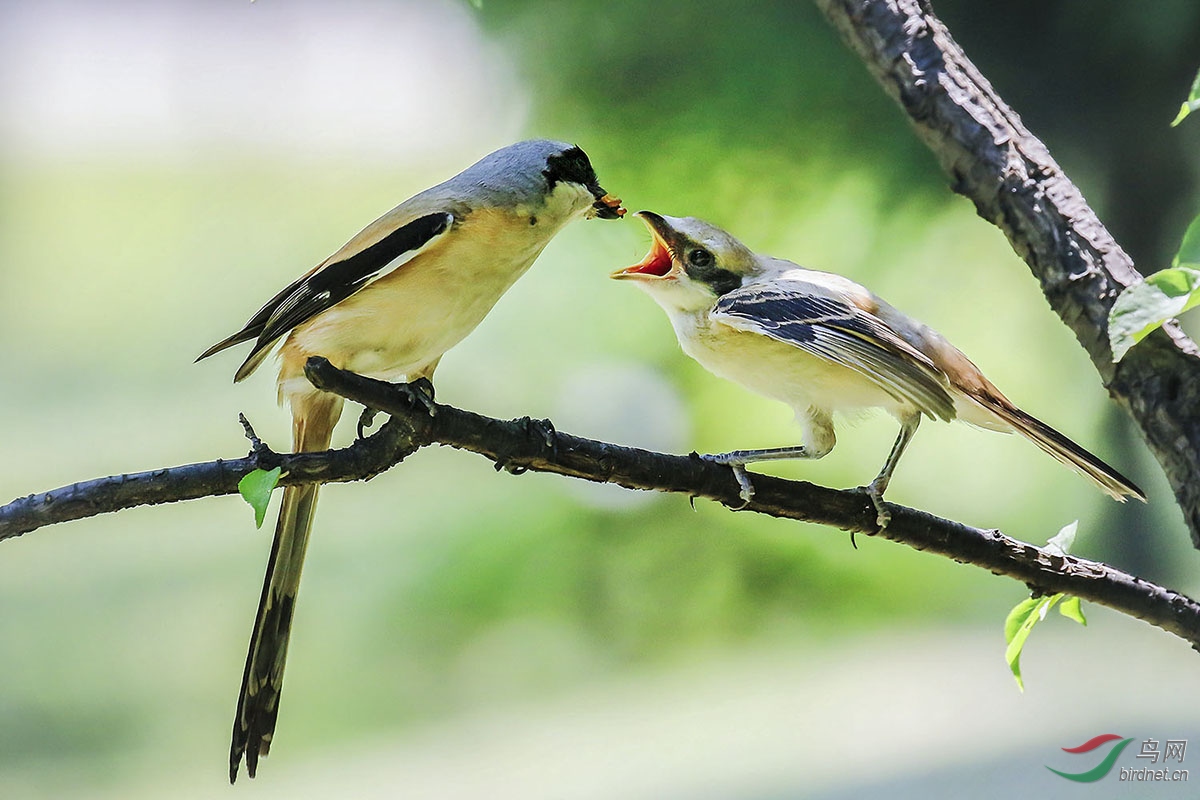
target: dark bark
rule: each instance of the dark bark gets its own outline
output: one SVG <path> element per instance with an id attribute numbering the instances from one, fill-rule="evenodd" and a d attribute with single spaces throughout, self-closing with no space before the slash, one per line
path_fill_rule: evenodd
<path id="1" fill-rule="evenodd" d="M 816 0 L 818 6 L 887 92 L 899 104 L 949 176 L 953 190 L 971 199 L 981 217 L 1000 228 L 1037 278 L 1052 309 L 1073 332 L 1090 357 L 1111 397 L 1131 415 L 1168 479 L 1195 544 L 1200 547 L 1200 364 L 1200 349 L 1172 323 L 1137 346 L 1119 364 L 1113 364 L 1107 338 L 1107 314 L 1120 289 L 1141 279 L 1130 258 L 1119 246 L 1040 141 L 1027 130 L 968 59 L 926 3 L 919 0 Z"/>

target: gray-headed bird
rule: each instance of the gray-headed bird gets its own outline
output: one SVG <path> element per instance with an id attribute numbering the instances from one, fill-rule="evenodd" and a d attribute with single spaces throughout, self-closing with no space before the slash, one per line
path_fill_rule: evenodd
<path id="1" fill-rule="evenodd" d="M 734 451 L 704 458 L 733 467 L 746 503 L 753 497 L 753 486 L 744 468 L 747 463 L 776 459 L 818 459 L 828 454 L 835 445 L 834 413 L 881 408 L 897 420 L 901 430 L 881 470 L 866 488 L 876 509 L 878 526 L 885 527 L 890 518 L 881 500 L 901 456 L 923 417 L 946 421 L 957 419 L 988 430 L 1019 433 L 1058 461 L 1085 476 L 1115 500 L 1147 499 L 1139 488 L 1099 458 L 1010 402 L 963 353 L 930 327 L 908 317 L 859 284 L 839 275 L 806 269 L 786 260 L 756 254 L 727 232 L 696 218 L 676 218 L 640 211 L 653 239 L 650 250 L 641 263 L 612 273 L 613 278 L 634 281 L 666 311 L 683 351 L 711 372 L 792 407 L 803 428 L 800 446 Z"/>
<path id="2" fill-rule="evenodd" d="M 236 373 L 235 383 L 253 373 L 280 340 L 278 395 L 292 410 L 294 452 L 326 451 L 343 407 L 342 397 L 317 390 L 303 375 L 308 357 L 322 355 L 337 367 L 384 380 L 430 380 L 443 354 L 466 337 L 568 222 L 582 217 L 618 218 L 625 213 L 619 200 L 603 191 L 587 155 L 575 145 L 543 140 L 521 142 L 493 152 L 459 174 L 408 199 L 363 229 L 337 252 L 278 293 L 237 332 L 205 351 L 200 360 L 241 342 L 254 341 L 251 352 Z M 230 754 L 230 780 L 234 782 L 244 753 L 249 775 L 254 778 L 259 757 L 268 754 L 275 727 L 294 606 L 318 493 L 318 483 L 286 487 L 239 693 Z"/>

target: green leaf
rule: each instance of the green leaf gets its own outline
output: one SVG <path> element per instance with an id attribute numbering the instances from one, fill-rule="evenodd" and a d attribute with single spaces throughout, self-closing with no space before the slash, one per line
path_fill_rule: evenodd
<path id="1" fill-rule="evenodd" d="M 1179 248 L 1172 262 L 1172 267 L 1189 266 L 1200 266 L 1200 216 L 1196 216 L 1189 225 L 1185 232 Z"/>
<path id="2" fill-rule="evenodd" d="M 1109 316 L 1109 338 L 1114 362 L 1120 361 L 1132 347 L 1168 320 L 1200 304 L 1200 269 L 1179 266 L 1163 270 L 1148 277 L 1142 282 L 1126 288 L 1115 301 Z"/>
<path id="3" fill-rule="evenodd" d="M 1040 621 L 1044 619 L 1049 611 L 1064 595 L 1060 593 L 1054 595 L 1027 599 L 1018 604 L 1009 614 L 1005 623 L 1005 635 L 1007 644 L 1005 656 L 1020 690 L 1025 691 L 1019 663 L 1021 652 L 1034 626 Z"/>
<path id="4" fill-rule="evenodd" d="M 1068 555 L 1076 537 L 1078 526 L 1078 519 L 1063 527 L 1055 536 L 1051 538 L 1043 549 L 1051 554 L 1063 556 Z"/>
<path id="5" fill-rule="evenodd" d="M 1005 624 L 1005 638 L 1006 644 L 1011 644 L 1026 617 L 1035 609 L 1039 602 L 1040 598 L 1034 598 L 1030 597 L 1025 599 L 1011 610 L 1006 619 Z"/>
<path id="6" fill-rule="evenodd" d="M 1200 110 L 1200 72 L 1199 70 L 1193 83 L 1187 99 L 1182 105 L 1176 118 L 1172 121 L 1171 126 L 1174 127 L 1178 125 L 1194 111 Z"/>
<path id="7" fill-rule="evenodd" d="M 1082 611 L 1080 598 L 1076 596 L 1067 596 L 1059 606 L 1059 610 L 1061 615 L 1075 621 L 1084 626 L 1087 626 L 1087 620 Z"/>
<path id="8" fill-rule="evenodd" d="M 239 481 L 238 488 L 239 492 L 243 498 L 254 510 L 256 527 L 261 529 L 272 492 L 277 485 L 282 473 L 282 469 L 278 467 L 270 470 L 257 469 L 247 474 Z"/>

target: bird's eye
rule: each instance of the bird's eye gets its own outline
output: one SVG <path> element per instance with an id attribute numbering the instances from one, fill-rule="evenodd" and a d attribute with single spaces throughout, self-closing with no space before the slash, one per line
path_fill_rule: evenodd
<path id="1" fill-rule="evenodd" d="M 712 253 L 704 249 L 697 248 L 692 250 L 688 253 L 688 260 L 691 265 L 697 267 L 706 267 L 711 265 L 714 259 Z"/>

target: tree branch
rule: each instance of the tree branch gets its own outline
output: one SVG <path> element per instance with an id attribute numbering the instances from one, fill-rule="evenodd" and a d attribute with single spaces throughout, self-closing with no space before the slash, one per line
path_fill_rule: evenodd
<path id="1" fill-rule="evenodd" d="M 1113 364 L 1107 338 L 1107 315 L 1120 289 L 1141 279 L 1138 271 L 1040 141 L 1028 131 L 969 60 L 924 0 L 815 0 L 820 9 L 905 113 L 950 177 L 953 190 L 973 200 L 979 215 L 1001 229 L 1038 279 L 1049 304 L 1085 348 L 1111 396 L 1130 413 L 1167 476 L 1196 546 L 1200 547 L 1200 364 L 1200 349 L 1172 323 L 1133 349 L 1119 364 Z"/>
<path id="2" fill-rule="evenodd" d="M 482 455 L 515 475 L 531 469 L 635 489 L 669 492 L 710 499 L 737 511 L 744 507 L 731 469 L 690 456 L 673 456 L 591 440 L 556 431 L 549 421 L 526 418 L 502 421 L 437 403 L 432 414 L 413 402 L 405 388 L 339 370 L 322 358 L 310 359 L 306 372 L 315 386 L 392 415 L 378 432 L 341 450 L 285 456 L 260 446 L 247 458 L 197 464 L 89 481 L 13 501 L 0 509 L 0 541 L 51 524 L 132 507 L 236 492 L 239 478 L 255 468 L 284 467 L 283 484 L 369 479 L 428 444 L 443 444 Z M 1136 617 L 1184 639 L 1200 651 L 1200 602 L 1106 565 L 1076 557 L 1056 555 L 993 530 L 982 530 L 891 503 L 892 521 L 885 530 L 877 530 L 875 508 L 865 493 L 855 490 L 842 491 L 763 475 L 754 476 L 755 497 L 744 509 L 777 517 L 817 523 L 902 543 L 1019 580 L 1044 593 L 1065 592 Z"/>
<path id="3" fill-rule="evenodd" d="M 367 480 L 395 465 L 421 446 L 412 443 L 410 433 L 401 422 L 391 420 L 375 434 L 344 449 L 319 453 L 279 454 L 256 442 L 249 456 L 239 459 L 214 461 L 119 475 L 85 481 L 16 499 L 0 508 L 0 542 L 46 526 L 144 505 L 153 505 L 237 493 L 239 480 L 253 469 L 282 467 L 281 484 Z"/>

